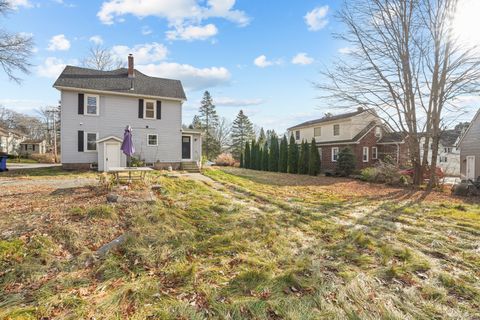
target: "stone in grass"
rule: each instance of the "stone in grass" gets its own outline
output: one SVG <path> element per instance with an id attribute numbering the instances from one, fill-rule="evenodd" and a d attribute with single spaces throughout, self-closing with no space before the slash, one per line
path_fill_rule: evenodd
<path id="1" fill-rule="evenodd" d="M 162 186 L 158 184 L 155 184 L 151 186 L 151 190 L 156 191 L 160 191 L 162 188 Z"/>
<path id="2" fill-rule="evenodd" d="M 112 193 L 111 193 L 106 196 L 107 202 L 111 203 L 115 203 L 119 201 L 119 195 Z"/>

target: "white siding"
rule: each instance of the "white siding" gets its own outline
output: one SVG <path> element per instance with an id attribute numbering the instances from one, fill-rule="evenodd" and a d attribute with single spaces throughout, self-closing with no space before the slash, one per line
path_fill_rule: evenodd
<path id="1" fill-rule="evenodd" d="M 136 151 L 135 156 L 147 162 L 152 163 L 157 161 L 164 162 L 181 162 L 181 130 L 182 108 L 180 101 L 162 100 L 162 119 L 144 119 L 138 118 L 138 98 L 112 95 L 100 95 L 99 116 L 78 115 L 78 92 L 62 91 L 61 96 L 62 103 L 61 118 L 61 139 L 62 163 L 94 163 L 98 161 L 97 152 L 78 152 L 77 132 L 80 130 L 86 132 L 97 132 L 99 139 L 109 136 L 123 137 L 124 128 L 129 124 L 133 129 L 133 140 Z M 147 146 L 147 133 L 158 134 L 158 146 Z"/>

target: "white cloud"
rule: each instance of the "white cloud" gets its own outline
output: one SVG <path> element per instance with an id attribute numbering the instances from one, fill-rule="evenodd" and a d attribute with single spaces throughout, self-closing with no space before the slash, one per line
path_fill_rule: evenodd
<path id="1" fill-rule="evenodd" d="M 18 9 L 20 7 L 30 8 L 34 6 L 28 1 L 30 0 L 7 0 L 8 4 L 14 9 Z"/>
<path id="2" fill-rule="evenodd" d="M 162 44 L 155 42 L 149 43 L 136 45 L 132 48 L 123 45 L 119 45 L 112 47 L 111 51 L 115 57 L 121 60 L 126 60 L 129 53 L 130 54 L 134 54 L 135 62 L 139 64 L 147 64 L 160 61 L 165 59 L 168 53 L 167 48 Z"/>
<path id="3" fill-rule="evenodd" d="M 349 54 L 355 52 L 356 49 L 351 47 L 341 47 L 343 48 L 339 48 L 338 51 L 341 54 Z"/>
<path id="4" fill-rule="evenodd" d="M 49 42 L 49 46 L 48 46 L 47 50 L 51 51 L 55 51 L 59 50 L 64 51 L 69 49 L 71 45 L 70 46 L 70 41 L 66 38 L 64 34 L 60 34 L 52 37 Z"/>
<path id="5" fill-rule="evenodd" d="M 314 59 L 308 56 L 307 53 L 299 53 L 293 57 L 291 62 L 294 64 L 304 65 L 308 65 L 314 62 Z"/>
<path id="6" fill-rule="evenodd" d="M 265 103 L 265 100 L 261 99 L 236 99 L 228 97 L 216 97 L 215 100 L 215 105 L 219 106 L 232 107 L 240 107 L 258 105 Z"/>
<path id="7" fill-rule="evenodd" d="M 65 68 L 66 64 L 63 60 L 55 57 L 49 57 L 45 59 L 45 60 L 41 65 L 37 66 L 36 70 L 38 76 L 48 78 L 57 78 L 63 70 Z"/>
<path id="8" fill-rule="evenodd" d="M 152 33 L 153 32 L 149 26 L 143 26 L 141 30 L 142 35 L 148 35 Z"/>
<path id="9" fill-rule="evenodd" d="M 212 18 L 224 18 L 240 25 L 248 25 L 249 19 L 243 11 L 232 9 L 235 4 L 235 0 L 211 0 L 207 1 L 207 5 L 202 5 L 205 1 L 195 0 L 177 0 L 173 1 L 169 0 L 144 1 L 132 0 L 109 0 L 103 2 L 100 10 L 97 15 L 101 22 L 105 24 L 114 24 L 115 18 L 130 14 L 140 18 L 148 16 L 155 16 L 167 19 L 170 24 L 180 24 L 186 21 L 195 22 L 199 22 L 203 19 Z"/>
<path id="10" fill-rule="evenodd" d="M 268 60 L 266 56 L 265 55 L 261 55 L 256 58 L 255 58 L 253 63 L 257 66 L 263 68 L 270 66 L 275 65 L 281 64 L 283 62 L 279 59 L 272 61 Z"/>
<path id="11" fill-rule="evenodd" d="M 151 76 L 162 77 L 167 78 L 180 79 L 187 90 L 201 90 L 217 86 L 229 84 L 231 76 L 230 72 L 225 67 L 220 67 L 198 68 L 188 64 L 170 63 L 164 62 L 159 64 L 155 64 L 139 65 L 137 68 L 142 72 Z"/>
<path id="12" fill-rule="evenodd" d="M 102 37 L 98 35 L 94 35 L 89 38 L 89 41 L 97 45 L 102 45 L 104 42 Z"/>
<path id="13" fill-rule="evenodd" d="M 172 40 L 184 40 L 188 41 L 199 40 L 205 40 L 217 34 L 218 30 L 214 24 L 208 24 L 204 26 L 192 26 L 194 25 L 183 27 L 185 26 L 176 26 L 174 30 L 167 31 L 166 33 L 167 39 Z"/>
<path id="14" fill-rule="evenodd" d="M 323 29 L 328 23 L 327 15 L 329 10 L 329 5 L 324 5 L 326 6 L 317 7 L 315 8 L 304 16 L 305 22 L 308 26 L 309 31 L 317 31 Z"/>

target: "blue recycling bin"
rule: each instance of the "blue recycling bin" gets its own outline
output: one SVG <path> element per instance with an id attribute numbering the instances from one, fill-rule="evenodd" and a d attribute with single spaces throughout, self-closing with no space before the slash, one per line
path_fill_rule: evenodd
<path id="1" fill-rule="evenodd" d="M 7 158 L 9 157 L 5 156 L 0 156 L 0 172 L 7 171 Z"/>

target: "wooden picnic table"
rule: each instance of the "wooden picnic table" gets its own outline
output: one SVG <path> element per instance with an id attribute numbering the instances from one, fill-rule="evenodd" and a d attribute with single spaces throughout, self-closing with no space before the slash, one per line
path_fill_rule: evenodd
<path id="1" fill-rule="evenodd" d="M 116 182 L 117 184 L 122 180 L 130 181 L 137 180 L 144 180 L 145 176 L 148 171 L 153 171 L 153 169 L 148 167 L 113 167 L 108 169 L 108 172 L 113 174 Z M 122 173 L 128 173 L 128 175 L 122 175 Z"/>

